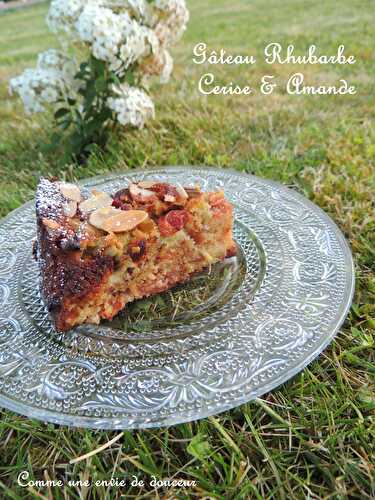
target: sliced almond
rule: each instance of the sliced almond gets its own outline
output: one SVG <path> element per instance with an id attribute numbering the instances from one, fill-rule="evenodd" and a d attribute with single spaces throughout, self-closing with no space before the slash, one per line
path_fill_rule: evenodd
<path id="1" fill-rule="evenodd" d="M 98 209 L 106 207 L 111 207 L 113 200 L 109 194 L 104 192 L 97 192 L 97 193 L 81 203 L 80 203 L 79 207 L 82 212 L 86 213 L 91 212 Z"/>
<path id="2" fill-rule="evenodd" d="M 132 197 L 135 198 L 142 199 L 146 199 L 152 196 L 155 196 L 155 193 L 146 189 L 140 188 L 135 184 L 130 184 L 129 187 L 129 191 Z"/>
<path id="3" fill-rule="evenodd" d="M 122 232 L 129 231 L 133 229 L 148 218 L 148 213 L 144 211 L 138 210 L 133 210 L 121 211 L 121 209 L 118 213 L 107 218 L 103 225 L 103 229 L 109 232 Z"/>
<path id="4" fill-rule="evenodd" d="M 168 195 L 168 194 L 164 196 L 164 200 L 167 202 L 169 202 L 174 203 L 176 200 L 175 196 L 171 195 Z"/>
<path id="5" fill-rule="evenodd" d="M 176 183 L 176 189 L 180 197 L 186 199 L 188 198 L 188 194 L 187 193 L 183 187 L 180 183 Z"/>
<path id="6" fill-rule="evenodd" d="M 77 207 L 78 205 L 77 201 L 71 200 L 65 204 L 63 209 L 66 216 L 71 218 L 75 216 L 77 211 Z"/>
<path id="7" fill-rule="evenodd" d="M 102 207 L 95 210 L 90 214 L 89 219 L 89 223 L 93 226 L 99 229 L 106 230 L 104 226 L 106 222 L 110 217 L 123 212 L 117 208 L 110 206 L 108 207 Z"/>
<path id="8" fill-rule="evenodd" d="M 200 189 L 198 189 L 190 187 L 185 188 L 185 189 L 188 195 L 188 197 L 195 197 L 200 195 L 201 193 Z"/>
<path id="9" fill-rule="evenodd" d="M 61 182 L 60 184 L 59 182 L 59 189 L 65 198 L 78 202 L 81 200 L 81 193 L 79 188 L 77 185 L 70 183 Z"/>
<path id="10" fill-rule="evenodd" d="M 149 181 L 146 180 L 138 182 L 138 187 L 147 189 L 152 188 L 155 184 L 157 182 L 153 181 Z"/>

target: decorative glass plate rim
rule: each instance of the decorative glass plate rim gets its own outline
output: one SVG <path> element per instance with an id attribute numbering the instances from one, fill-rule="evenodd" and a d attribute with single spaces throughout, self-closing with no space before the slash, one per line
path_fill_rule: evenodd
<path id="1" fill-rule="evenodd" d="M 194 170 L 199 171 L 205 170 L 209 174 L 221 174 L 225 172 L 248 180 L 250 179 L 274 187 L 283 192 L 290 193 L 301 203 L 312 210 L 330 227 L 338 241 L 343 252 L 347 276 L 350 276 L 349 285 L 345 292 L 345 300 L 340 306 L 341 311 L 332 330 L 316 348 L 297 365 L 283 372 L 277 377 L 250 393 L 246 393 L 241 397 L 233 399 L 226 403 L 221 403 L 219 407 L 214 406 L 206 410 L 190 415 L 170 416 L 161 418 L 157 421 L 144 419 L 143 421 L 128 423 L 128 417 L 108 417 L 98 418 L 90 416 L 72 415 L 47 409 L 32 407 L 22 402 L 14 400 L 0 393 L 0 405 L 4 408 L 28 417 L 63 425 L 88 428 L 113 430 L 120 429 L 135 429 L 161 427 L 184 423 L 214 415 L 234 408 L 257 398 L 283 384 L 300 372 L 320 354 L 331 342 L 342 325 L 350 309 L 355 289 L 355 267 L 349 244 L 336 224 L 323 210 L 301 194 L 278 182 L 230 169 L 202 166 L 162 166 L 113 172 L 78 181 L 87 188 L 102 181 L 106 181 L 135 174 L 140 175 L 163 171 L 188 171 L 194 175 Z M 0 220 L 0 227 L 18 212 L 33 204 L 33 199 L 11 212 Z"/>

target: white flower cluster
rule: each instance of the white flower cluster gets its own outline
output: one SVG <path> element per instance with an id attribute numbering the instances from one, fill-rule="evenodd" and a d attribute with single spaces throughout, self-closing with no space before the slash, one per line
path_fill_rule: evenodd
<path id="1" fill-rule="evenodd" d="M 151 3 L 145 0 L 52 0 L 47 19 L 47 23 L 52 31 L 58 33 L 66 33 L 75 41 L 81 41 L 88 45 L 92 53 L 95 57 L 108 63 L 110 69 L 122 76 L 127 68 L 137 62 L 146 75 L 159 75 L 162 83 L 168 82 L 173 62 L 166 48 L 177 41 L 181 36 L 186 27 L 189 16 L 184 0 L 156 0 Z M 147 65 L 151 65 L 151 70 L 147 71 Z"/>
<path id="2" fill-rule="evenodd" d="M 115 112 L 118 121 L 123 125 L 131 125 L 140 128 L 142 128 L 147 120 L 154 117 L 154 105 L 150 97 L 145 92 L 138 88 L 124 84 L 119 87 L 114 88 L 113 91 L 116 96 L 108 98 L 107 102 L 108 108 Z"/>
<path id="3" fill-rule="evenodd" d="M 151 25 L 154 29 L 159 39 L 163 45 L 169 45 L 178 41 L 186 28 L 187 23 L 189 19 L 189 14 L 184 1 L 182 0 L 155 0 L 153 15 L 151 19 Z"/>
<path id="4" fill-rule="evenodd" d="M 157 77 L 162 84 L 168 82 L 173 68 L 173 61 L 167 49 L 181 37 L 189 18 L 185 0 L 52 0 L 47 18 L 47 23 L 51 31 L 64 37 L 65 44 L 75 50 L 77 45 L 82 46 L 97 59 L 105 62 L 109 70 L 114 72 L 121 81 L 128 70 L 132 72 L 138 85 L 147 86 L 151 77 Z M 62 63 L 61 54 L 53 50 L 39 56 L 37 70 L 27 70 L 19 77 L 11 80 L 11 89 L 20 94 L 29 112 L 43 110 L 43 102 L 56 102 L 59 96 L 66 93 L 69 82 L 74 88 L 71 68 Z M 120 123 L 142 127 L 147 119 L 154 115 L 154 107 L 150 98 L 143 90 L 127 85 L 121 85 L 106 104 L 116 115 Z"/>
<path id="5" fill-rule="evenodd" d="M 74 26 L 86 3 L 86 0 L 52 0 L 47 17 L 47 25 L 53 33 L 64 32 L 72 36 L 74 32 Z"/>
<path id="6" fill-rule="evenodd" d="M 158 41 L 153 31 L 147 27 L 139 24 L 136 20 L 131 18 L 127 11 L 117 14 L 108 8 L 88 3 L 79 17 L 75 25 L 80 40 L 90 44 L 93 55 L 98 59 L 108 62 L 111 70 L 119 73 L 123 72 L 132 64 L 141 58 L 151 53 L 158 50 Z"/>
<path id="7" fill-rule="evenodd" d="M 36 69 L 27 69 L 18 77 L 11 79 L 10 84 L 10 93 L 18 93 L 22 100 L 27 113 L 31 113 L 44 111 L 46 104 L 56 103 L 58 99 L 73 96 L 76 89 L 74 82 L 75 67 L 71 60 L 62 53 L 53 49 L 51 49 L 39 55 Z"/>

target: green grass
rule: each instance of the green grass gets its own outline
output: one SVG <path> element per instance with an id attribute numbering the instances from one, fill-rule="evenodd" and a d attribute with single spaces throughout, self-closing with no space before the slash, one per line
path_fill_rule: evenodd
<path id="1" fill-rule="evenodd" d="M 37 489 L 27 492 L 18 487 L 15 480 L 21 470 L 29 470 L 33 477 L 106 479 L 135 475 L 148 482 L 151 476 L 197 479 L 197 486 L 189 489 L 154 490 L 147 486 L 118 490 L 101 487 L 40 489 L 45 498 L 112 498 L 119 496 L 151 498 L 373 498 L 375 494 L 374 442 L 375 434 L 374 354 L 375 304 L 375 156 L 374 103 L 375 51 L 373 40 L 375 13 L 371 0 L 306 1 L 190 0 L 191 20 L 187 33 L 174 51 L 176 67 L 174 81 L 157 91 L 157 118 L 147 129 L 114 136 L 106 153 L 94 155 L 85 166 L 70 165 L 65 171 L 67 179 L 79 179 L 104 172 L 147 165 L 202 164 L 229 167 L 274 179 L 295 187 L 328 212 L 349 239 L 356 262 L 357 287 L 353 307 L 338 337 L 315 362 L 286 384 L 259 400 L 213 418 L 167 429 L 126 432 L 110 448 L 70 466 L 69 460 L 95 449 L 114 437 L 117 433 L 80 430 L 42 424 L 2 410 L 0 428 L 0 497 L 37 496 Z M 42 146 L 50 134 L 50 116 L 25 117 L 19 100 L 7 96 L 7 80 L 35 61 L 37 52 L 56 43 L 47 31 L 43 21 L 46 5 L 0 14 L 0 214 L 4 215 L 32 197 L 39 174 L 62 174 L 56 154 L 42 155 Z M 322 53 L 333 53 L 341 42 L 357 59 L 355 66 L 303 67 L 308 82 L 332 83 L 343 77 L 358 87 L 356 96 L 297 97 L 288 95 L 280 89 L 273 96 L 202 97 L 197 92 L 197 80 L 207 69 L 192 63 L 192 47 L 199 41 L 206 41 L 211 50 L 223 47 L 231 53 L 255 53 L 260 61 L 262 47 L 271 41 L 293 42 L 300 53 L 311 43 L 316 43 Z M 266 67 L 261 62 L 250 68 L 226 66 L 211 68 L 219 81 L 256 85 L 263 74 L 273 72 L 281 83 L 298 68 L 287 66 Z"/>

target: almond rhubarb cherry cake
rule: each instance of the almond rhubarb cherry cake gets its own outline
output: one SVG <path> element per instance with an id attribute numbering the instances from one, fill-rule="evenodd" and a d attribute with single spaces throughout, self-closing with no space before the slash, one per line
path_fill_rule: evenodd
<path id="1" fill-rule="evenodd" d="M 65 331 L 84 323 L 98 324 L 101 319 L 112 319 L 128 302 L 168 290 L 178 284 L 187 281 L 192 275 L 221 260 L 236 253 L 236 247 L 232 237 L 233 214 L 231 204 L 226 200 L 222 191 L 212 192 L 202 192 L 199 187 L 189 188 L 162 182 L 143 181 L 131 184 L 112 195 L 94 190 L 86 200 L 77 185 L 52 179 L 41 178 L 36 192 L 37 238 L 34 253 L 39 263 L 42 297 L 58 330 Z"/>

